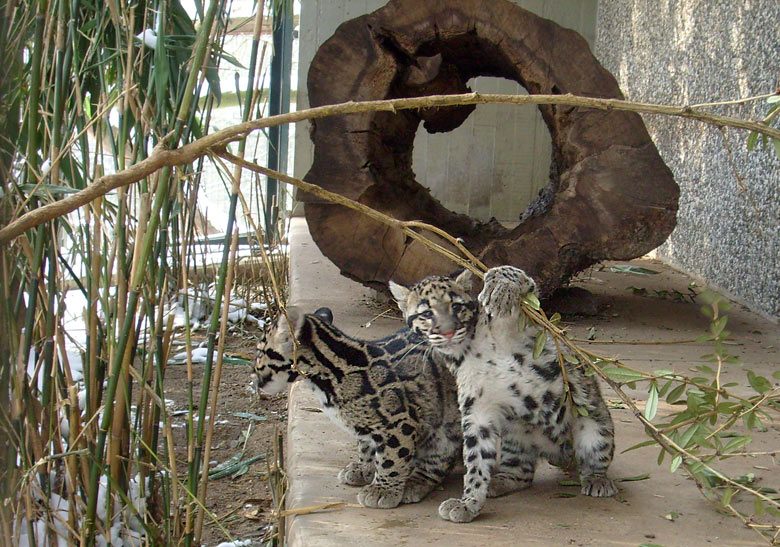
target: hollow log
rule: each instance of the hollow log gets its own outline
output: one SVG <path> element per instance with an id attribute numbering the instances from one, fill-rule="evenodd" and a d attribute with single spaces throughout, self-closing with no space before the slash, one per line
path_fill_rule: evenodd
<path id="1" fill-rule="evenodd" d="M 488 265 L 511 264 L 522 268 L 535 278 L 544 297 L 579 271 L 604 259 L 628 259 L 643 255 L 663 242 L 675 226 L 679 190 L 638 114 L 554 105 L 538 106 L 551 135 L 553 151 L 549 199 L 539 214 L 529 216 L 511 230 L 494 221 L 482 222 L 448 210 L 414 179 L 411 148 L 420 123 L 429 131 L 449 131 L 461 124 L 475 107 L 467 106 L 359 114 L 319 119 L 313 125 L 314 162 L 304 179 L 403 220 L 420 220 L 438 226 L 464 241 L 465 245 Z M 571 94 L 604 98 L 624 98 L 614 78 L 598 63 L 581 35 L 535 15 L 506 0 L 393 0 L 377 11 L 345 22 L 318 50 L 308 72 L 310 106 L 365 100 L 467 92 L 466 81 L 476 76 L 495 76 L 517 81 L 532 94 Z M 384 288 L 389 278 L 408 285 L 430 274 L 452 273 L 458 266 L 425 246 L 352 210 L 304 195 L 306 217 L 315 243 L 346 275 L 376 288 Z M 442 243 L 434 234 L 425 234 L 432 239 Z"/>

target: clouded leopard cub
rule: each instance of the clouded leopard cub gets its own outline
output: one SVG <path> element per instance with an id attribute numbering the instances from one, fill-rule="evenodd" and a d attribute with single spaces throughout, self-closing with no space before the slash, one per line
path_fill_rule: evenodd
<path id="1" fill-rule="evenodd" d="M 521 270 L 508 265 L 487 270 L 483 289 L 478 297 L 479 310 L 468 292 L 471 274 L 467 271 L 456 278 L 434 276 L 424 279 L 409 289 L 391 282 L 391 289 L 411 329 L 427 338 L 436 351 L 446 357 L 448 366 L 456 377 L 464 440 L 464 460 L 466 469 L 463 497 L 443 501 L 438 511 L 442 518 L 457 522 L 469 522 L 478 515 L 487 497 L 496 497 L 530 486 L 538 457 L 545 457 L 554 465 L 567 468 L 571 462 L 578 466 L 583 494 L 600 497 L 615 495 L 617 489 L 606 473 L 614 452 L 614 427 L 595 378 L 585 375 L 584 368 L 566 363 L 566 377 L 572 400 L 568 400 L 554 342 L 549 339 L 539 358 L 532 357 L 538 331 L 537 327 L 522 327 L 520 303 L 523 296 L 536 291 L 536 283 Z M 572 403 L 588 413 L 583 417 L 572 408 Z"/>
<path id="2" fill-rule="evenodd" d="M 461 434 L 455 382 L 440 356 L 433 356 L 426 341 L 405 328 L 382 340 L 362 341 L 348 336 L 332 325 L 332 315 L 329 309 L 321 308 L 313 314 L 305 314 L 290 306 L 287 315 L 299 345 L 295 349 L 290 327 L 283 315 L 274 323 L 258 343 L 255 368 L 259 388 L 270 395 L 281 391 L 300 375 L 310 384 L 330 419 L 357 437 L 359 450 L 358 461 L 349 464 L 339 474 L 339 480 L 348 485 L 363 486 L 357 500 L 366 507 L 391 508 L 403 503 L 418 503 L 446 476 L 460 452 Z"/>

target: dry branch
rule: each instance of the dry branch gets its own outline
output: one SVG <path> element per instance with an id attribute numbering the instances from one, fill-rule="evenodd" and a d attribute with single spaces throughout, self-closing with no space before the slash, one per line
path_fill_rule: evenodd
<path id="1" fill-rule="evenodd" d="M 363 204 L 304 181 L 253 163 L 231 154 L 223 148 L 213 152 L 218 156 L 236 165 L 295 186 L 299 189 L 310 193 L 331 202 L 336 203 L 357 211 L 385 225 L 400 229 L 408 236 L 422 243 L 428 247 L 442 254 L 462 267 L 467 268 L 481 278 L 487 267 L 477 258 L 456 238 L 435 226 L 416 221 L 400 221 L 373 209 Z M 425 237 L 413 228 L 429 231 L 446 240 L 464 255 L 465 259 L 448 249 Z"/>
<path id="2" fill-rule="evenodd" d="M 477 104 L 559 104 L 577 107 L 669 115 L 691 119 L 719 127 L 728 126 L 752 131 L 780 140 L 780 130 L 755 122 L 715 114 L 687 106 L 674 106 L 635 102 L 616 99 L 604 99 L 567 95 L 505 95 L 469 93 L 454 95 L 440 95 L 421 97 L 345 103 L 323 106 L 255 120 L 235 125 L 216 132 L 176 149 L 163 149 L 158 146 L 148 158 L 117 173 L 101 177 L 82 190 L 63 199 L 32 210 L 0 229 L 0 244 L 6 244 L 29 229 L 70 212 L 113 190 L 142 180 L 161 168 L 189 163 L 215 149 L 244 138 L 252 131 L 273 126 L 329 116 L 375 111 L 391 111 L 431 107 Z"/>

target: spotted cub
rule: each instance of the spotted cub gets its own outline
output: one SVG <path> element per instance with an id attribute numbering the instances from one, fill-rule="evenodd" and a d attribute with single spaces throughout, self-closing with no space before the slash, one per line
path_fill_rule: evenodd
<path id="1" fill-rule="evenodd" d="M 595 379 L 586 375 L 583 367 L 566 364 L 564 378 L 554 342 L 549 338 L 538 358 L 534 358 L 534 346 L 539 331 L 537 327 L 523 327 L 520 304 L 523 297 L 536 291 L 536 284 L 521 270 L 507 265 L 487 270 L 483 289 L 475 302 L 469 293 L 471 274 L 467 272 L 454 279 L 437 276 L 426 278 L 409 289 L 391 282 L 391 289 L 411 329 L 428 340 L 436 353 L 444 357 L 449 368 L 456 377 L 464 440 L 465 472 L 463 497 L 445 500 L 439 507 L 440 517 L 457 522 L 469 522 L 478 515 L 488 497 L 501 496 L 530 486 L 538 457 L 545 457 L 554 465 L 568 468 L 570 463 L 577 464 L 583 494 L 600 497 L 614 495 L 617 489 L 606 473 L 614 452 L 614 430 L 612 421 Z"/>
<path id="2" fill-rule="evenodd" d="M 255 365 L 258 388 L 270 395 L 279 392 L 300 376 L 311 386 L 330 419 L 358 438 L 358 461 L 348 464 L 339 474 L 339 480 L 345 484 L 362 487 L 357 500 L 366 507 L 391 508 L 403 503 L 418 503 L 441 481 L 452 467 L 461 447 L 460 418 L 454 379 L 440 358 L 431 352 L 428 344 L 409 329 L 403 329 L 384 339 L 371 341 L 359 340 L 348 336 L 332 325 L 332 315 L 329 309 L 321 308 L 313 314 L 304 314 L 291 306 L 287 310 L 288 323 L 283 315 L 273 323 L 258 344 Z"/>

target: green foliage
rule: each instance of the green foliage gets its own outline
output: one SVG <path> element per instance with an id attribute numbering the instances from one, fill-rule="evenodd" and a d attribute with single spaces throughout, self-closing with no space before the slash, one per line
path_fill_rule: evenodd
<path id="1" fill-rule="evenodd" d="M 223 254 L 209 335 L 212 343 L 199 394 L 189 381 L 190 404 L 186 444 L 192 457 L 189 468 L 173 470 L 177 456 L 167 450 L 174 446 L 163 385 L 172 338 L 165 313 L 168 303 L 190 287 L 189 276 L 200 267 L 194 243 L 204 222 L 197 199 L 204 159 L 162 170 L 133 186 L 94 200 L 89 206 L 42 225 L 0 249 L 0 409 L 0 445 L 0 524 L 3 538 L 19 537 L 22 516 L 40 518 L 24 511 L 34 506 L 52 531 L 60 517 L 41 503 L 56 487 L 73 511 L 69 536 L 60 539 L 71 544 L 91 544 L 106 531 L 96 515 L 137 516 L 150 544 L 193 543 L 200 538 L 195 514 L 203 501 L 196 498 L 205 477 L 203 461 L 208 397 L 217 388 L 210 383 L 221 298 L 229 296 L 226 271 L 233 256 Z M 0 148 L 0 227 L 43 205 L 57 202 L 95 182 L 102 174 L 120 171 L 143 161 L 155 146 L 182 147 L 208 131 L 212 105 L 220 98 L 218 71 L 220 63 L 241 64 L 223 49 L 227 20 L 217 0 L 212 0 L 193 22 L 178 0 L 155 0 L 139 3 L 51 0 L 47 2 L 18 2 L 0 17 Z M 73 378 L 76 356 L 67 357 L 64 298 L 67 290 L 80 292 L 89 304 L 84 315 L 87 337 L 79 357 L 83 362 L 83 380 Z M 131 478 L 136 479 L 153 513 L 138 513 L 129 496 Z M 284 273 L 282 256 L 264 265 L 263 272 Z M 155 48 L 136 37 L 144 31 L 155 33 Z M 256 109 L 261 89 L 243 104 Z M 243 473 L 252 458 L 246 458 L 230 474 Z M 230 223 L 235 220 L 238 197 L 234 192 Z M 29 525 L 31 542 L 45 541 Z M 183 333 L 191 350 L 190 327 Z M 100 485 L 106 485 L 109 495 L 100 495 Z"/>
<path id="2" fill-rule="evenodd" d="M 760 122 L 768 126 L 775 120 L 780 112 L 780 94 L 776 94 L 767 98 L 766 102 L 770 105 L 767 111 L 767 116 Z M 749 134 L 747 141 L 747 147 L 749 151 L 753 151 L 760 138 L 760 140 L 763 149 L 767 148 L 770 139 L 765 135 L 761 135 L 754 131 Z M 776 154 L 780 159 L 780 140 L 772 138 L 771 141 Z"/>
<path id="3" fill-rule="evenodd" d="M 551 326 L 546 326 L 559 343 L 567 346 L 596 373 L 609 383 L 622 400 L 643 422 L 649 438 L 628 448 L 623 453 L 654 446 L 660 447 L 657 460 L 659 466 L 668 461 L 670 472 L 684 471 L 697 483 L 702 494 L 711 502 L 723 510 L 737 517 L 771 543 L 780 535 L 780 497 L 774 488 L 756 485 L 758 480 L 752 471 L 735 477 L 717 469 L 718 464 L 726 459 L 749 458 L 756 456 L 780 457 L 780 449 L 750 453 L 749 446 L 757 436 L 769 432 L 767 426 L 780 411 L 780 386 L 772 380 L 780 380 L 780 371 L 773 372 L 771 379 L 746 369 L 744 386 L 734 382 L 723 382 L 723 372 L 728 369 L 731 374 L 742 365 L 737 357 L 729 353 L 728 348 L 733 342 L 727 329 L 729 302 L 715 292 L 704 292 L 696 297 L 703 304 L 701 311 L 710 321 L 708 331 L 696 339 L 700 343 L 711 344 L 713 350 L 700 358 L 707 363 L 693 366 L 694 375 L 690 376 L 667 369 L 658 369 L 651 373 L 631 368 L 618 361 L 595 355 L 573 344 Z M 647 398 L 644 411 L 640 413 L 633 401 L 622 390 L 623 386 L 634 389 L 647 381 Z M 745 394 L 745 389 L 751 389 L 752 393 Z M 661 400 L 666 402 L 662 412 Z M 740 386 L 740 392 L 731 389 Z"/>
<path id="4" fill-rule="evenodd" d="M 649 421 L 656 420 L 659 398 L 664 396 L 673 409 L 652 424 L 653 430 L 669 442 L 662 442 L 658 460 L 659 466 L 668 452 L 672 457 L 669 471 L 674 472 L 683 467 L 699 484 L 706 496 L 726 510 L 744 519 L 749 526 L 770 538 L 780 530 L 780 523 L 771 520 L 780 508 L 779 498 L 766 492 L 775 490 L 754 488 L 755 476 L 751 473 L 733 479 L 715 469 L 717 463 L 728 458 L 751 456 L 747 450 L 755 435 L 765 431 L 765 426 L 780 409 L 780 388 L 769 379 L 750 370 L 745 370 L 747 384 L 753 391 L 753 395 L 738 395 L 727 390 L 736 383 L 724 384 L 722 380 L 723 369 L 741 366 L 740 360 L 728 352 L 726 343 L 730 334 L 726 328 L 729 318 L 723 314 L 728 308 L 728 302 L 716 293 L 703 293 L 700 298 L 705 304 L 701 311 L 710 319 L 709 332 L 701 336 L 699 340 L 713 343 L 714 351 L 701 357 L 712 365 L 701 365 L 694 367 L 697 375 L 690 377 L 675 374 L 670 371 L 656 371 L 654 375 L 644 378 L 649 380 L 648 395 L 644 416 Z M 603 367 L 602 371 L 617 381 L 640 380 L 641 374 L 627 370 L 616 364 Z M 735 501 L 753 496 L 748 509 L 742 506 L 735 508 Z M 655 438 L 629 448 L 631 450 L 659 443 L 659 438 Z M 659 390 L 659 383 L 661 379 L 667 380 Z M 751 518 L 745 513 L 751 509 L 753 513 Z"/>

